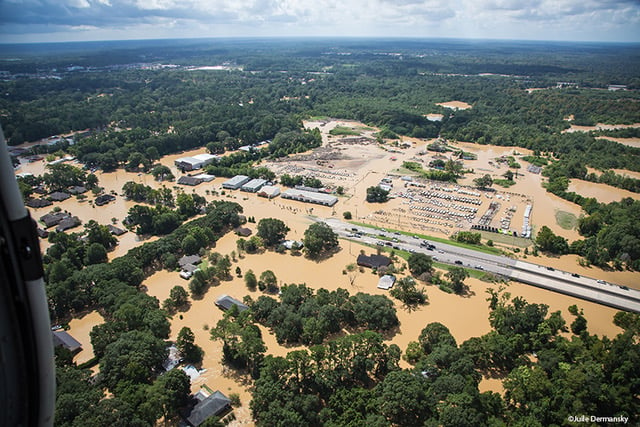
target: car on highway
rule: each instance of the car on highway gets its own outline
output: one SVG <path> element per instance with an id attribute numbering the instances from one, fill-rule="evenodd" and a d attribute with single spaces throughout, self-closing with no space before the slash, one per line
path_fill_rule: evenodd
<path id="1" fill-rule="evenodd" d="M 481 265 L 477 265 L 476 264 L 475 269 L 481 270 L 484 270 L 484 267 Z"/>
<path id="2" fill-rule="evenodd" d="M 605 284 L 607 283 L 603 280 L 599 279 L 595 281 L 599 284 Z"/>
<path id="3" fill-rule="evenodd" d="M 579 274 L 575 273 L 571 274 L 572 278 L 573 277 L 579 278 L 580 276 Z"/>
<path id="4" fill-rule="evenodd" d="M 455 260 L 454 263 L 460 265 L 461 265 L 464 263 L 460 260 Z"/>

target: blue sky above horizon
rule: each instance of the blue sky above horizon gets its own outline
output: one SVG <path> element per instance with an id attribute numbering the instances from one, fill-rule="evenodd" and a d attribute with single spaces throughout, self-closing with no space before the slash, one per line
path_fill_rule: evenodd
<path id="1" fill-rule="evenodd" d="M 0 0 L 0 43 L 111 40 L 216 37 L 330 36 L 367 37 L 436 37 L 529 40 L 640 42 L 640 0 L 314 0 L 51 0 Z"/>

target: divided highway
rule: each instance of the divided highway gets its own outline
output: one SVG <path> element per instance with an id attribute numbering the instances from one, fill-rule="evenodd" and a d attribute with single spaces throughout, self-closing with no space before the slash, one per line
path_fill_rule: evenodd
<path id="1" fill-rule="evenodd" d="M 444 243 L 427 241 L 418 238 L 362 226 L 356 226 L 333 218 L 323 220 L 341 237 L 373 245 L 377 244 L 411 252 L 421 252 L 433 257 L 435 261 L 491 272 L 524 283 L 627 311 L 640 313 L 640 291 L 594 279 L 519 260 L 472 250 Z"/>

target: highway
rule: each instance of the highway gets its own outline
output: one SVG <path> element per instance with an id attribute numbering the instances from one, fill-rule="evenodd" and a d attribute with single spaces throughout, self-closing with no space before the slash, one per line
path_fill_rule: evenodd
<path id="1" fill-rule="evenodd" d="M 443 243 L 424 240 L 420 238 L 363 226 L 357 226 L 332 218 L 327 219 L 317 219 L 325 222 L 342 238 L 372 245 L 380 245 L 398 250 L 424 253 L 441 263 L 456 265 L 489 272 L 517 281 L 623 310 L 640 313 L 640 291 L 560 270 L 502 256 L 490 254 Z"/>

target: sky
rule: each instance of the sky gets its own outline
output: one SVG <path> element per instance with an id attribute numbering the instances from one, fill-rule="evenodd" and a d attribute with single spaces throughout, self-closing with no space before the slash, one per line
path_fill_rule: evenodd
<path id="1" fill-rule="evenodd" d="M 640 0 L 0 0 L 0 43 L 218 37 L 327 37 L 426 37 L 532 40 L 628 42 L 640 42 Z"/>

